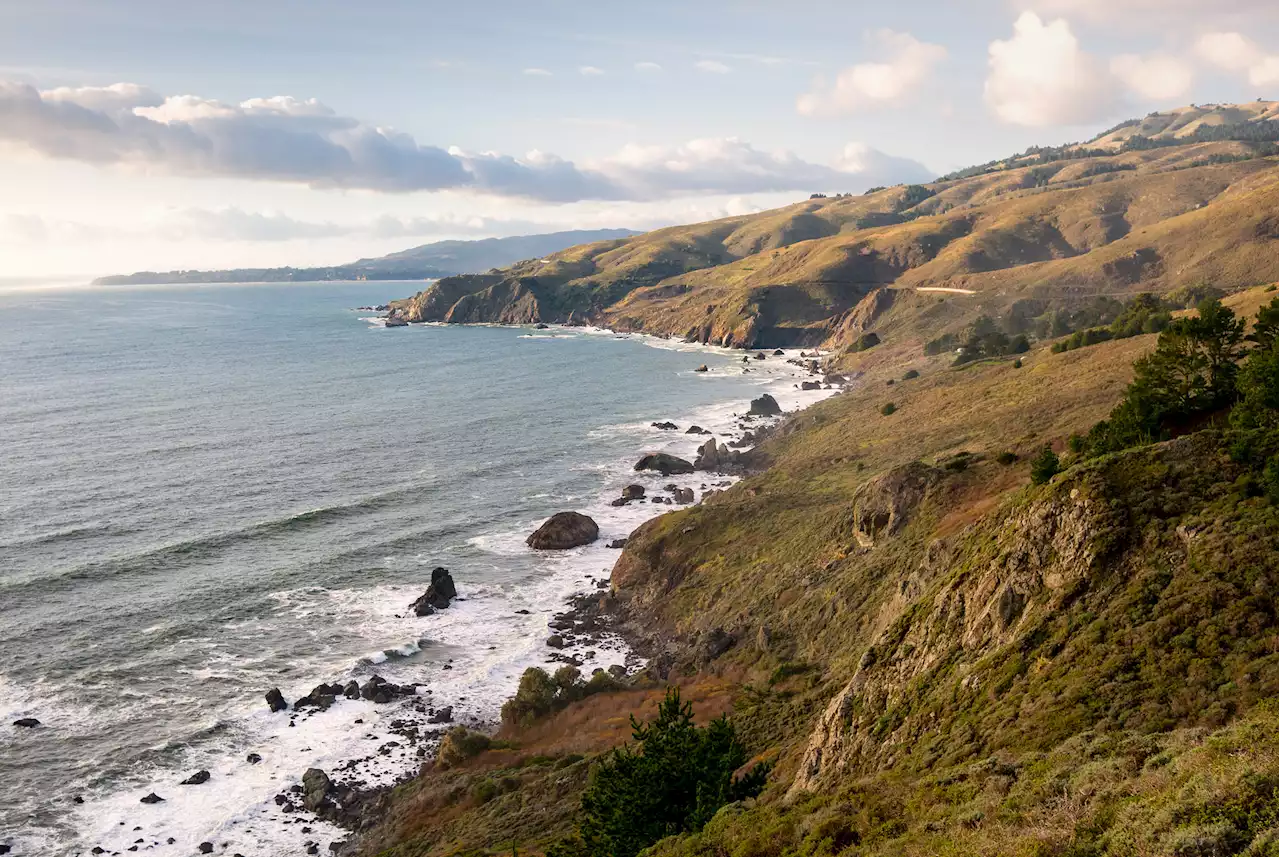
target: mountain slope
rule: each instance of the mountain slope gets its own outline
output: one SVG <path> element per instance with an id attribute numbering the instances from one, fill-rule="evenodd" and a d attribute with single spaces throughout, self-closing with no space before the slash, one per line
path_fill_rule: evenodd
<path id="1" fill-rule="evenodd" d="M 431 243 L 379 257 L 363 259 L 345 265 L 309 268 L 262 268 L 201 271 L 139 272 L 132 274 L 101 277 L 93 281 L 95 285 L 110 285 L 172 283 L 273 282 L 370 279 L 374 280 L 427 279 L 479 272 L 512 264 L 520 260 L 543 256 L 585 242 L 626 237 L 639 233 L 629 229 L 567 230 L 553 233 L 473 240 L 450 240 Z"/>
<path id="2" fill-rule="evenodd" d="M 1159 113 L 1098 138 L 1119 143 L 1038 150 L 931 184 L 887 188 L 860 196 L 810 199 L 775 211 L 659 230 L 619 241 L 588 244 L 496 272 L 503 280 L 453 314 L 440 295 L 460 286 L 446 281 L 392 306 L 410 321 L 582 321 L 739 347 L 849 345 L 839 337 L 847 314 L 874 289 L 958 288 L 979 293 L 976 300 L 955 304 L 952 322 L 959 327 L 980 312 L 998 315 L 1025 296 L 1071 304 L 1089 296 L 1163 292 L 1208 279 L 1228 291 L 1275 280 L 1277 204 L 1276 144 L 1258 141 L 1274 131 L 1274 101 Z"/>

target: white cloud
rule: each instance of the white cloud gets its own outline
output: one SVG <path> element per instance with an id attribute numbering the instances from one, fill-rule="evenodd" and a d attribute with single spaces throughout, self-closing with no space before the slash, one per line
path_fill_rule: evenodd
<path id="1" fill-rule="evenodd" d="M 731 67 L 719 61 L 715 60 L 704 59 L 696 62 L 694 65 L 697 70 L 709 73 L 718 74 L 727 74 L 731 72 Z"/>
<path id="2" fill-rule="evenodd" d="M 984 100 L 997 117 L 1008 123 L 1032 126 L 1085 123 L 1107 116 L 1114 101 L 1113 88 L 1093 57 L 1083 51 L 1066 20 L 1058 19 L 1045 23 L 1033 12 L 1024 12 L 1015 21 L 1013 38 L 990 42 L 988 75 L 984 87 Z"/>
<path id="3" fill-rule="evenodd" d="M 928 171 L 914 161 L 890 159 L 869 167 L 833 166 L 806 161 L 789 152 L 765 152 L 734 138 L 692 141 L 677 147 L 627 147 L 615 155 L 577 164 L 548 152 L 534 151 L 518 156 L 420 144 L 409 135 L 342 116 L 317 101 L 289 97 L 255 98 L 234 105 L 190 95 L 161 98 L 143 88 L 114 90 L 112 95 L 67 90 L 43 93 L 26 84 L 0 83 L 0 140 L 50 158 L 124 167 L 198 178 L 220 177 L 394 193 L 453 190 L 555 203 L 583 200 L 654 200 L 692 194 L 738 194 L 843 188 L 873 174 L 867 185 L 928 178 Z M 293 228 L 289 223 L 257 218 L 243 228 L 256 232 Z M 104 109 L 90 109 L 79 102 L 111 105 Z M 223 214 L 232 229 L 238 213 Z"/>
<path id="4" fill-rule="evenodd" d="M 547 77 L 552 76 L 552 72 L 544 68 L 534 67 L 529 68 L 522 69 L 522 74 L 528 76 L 532 76 Z"/>
<path id="5" fill-rule="evenodd" d="M 1180 97 L 1187 93 L 1193 83 L 1193 71 L 1191 65 L 1179 58 L 1165 54 L 1142 55 L 1124 54 L 1111 58 L 1110 71 L 1135 93 L 1144 98 L 1156 100 L 1166 100 Z"/>
<path id="6" fill-rule="evenodd" d="M 663 71 L 663 67 L 659 63 L 648 61 L 643 61 L 635 63 L 634 67 L 636 71 L 644 73 L 655 73 Z"/>
<path id="7" fill-rule="evenodd" d="M 605 74 L 604 70 L 595 66 L 585 65 L 579 68 L 579 73 L 584 76 L 600 76 Z"/>
<path id="8" fill-rule="evenodd" d="M 872 35 L 885 61 L 856 64 L 841 71 L 830 86 L 820 79 L 811 91 L 800 96 L 797 102 L 798 113 L 809 116 L 846 114 L 870 107 L 884 105 L 901 100 L 921 85 L 932 71 L 933 67 L 947 56 L 947 50 L 939 45 L 921 42 L 909 34 L 882 29 Z"/>
<path id="9" fill-rule="evenodd" d="M 1178 24 L 1195 24 L 1203 22 L 1207 9 L 1212 8 L 1214 19 L 1249 17 L 1262 13 L 1274 16 L 1276 7 L 1273 0 L 1216 0 L 1209 8 L 1203 0 L 1016 0 L 1011 4 L 1020 9 L 1029 9 L 1048 15 L 1062 15 L 1074 19 L 1079 18 L 1114 29 L 1118 25 L 1135 25 L 1147 29 L 1159 22 Z"/>
<path id="10" fill-rule="evenodd" d="M 1203 60 L 1225 71 L 1244 75 L 1252 86 L 1275 86 L 1280 76 L 1280 59 L 1274 54 L 1268 54 L 1254 42 L 1237 32 L 1213 32 L 1202 35 L 1195 44 L 1195 52 Z"/>

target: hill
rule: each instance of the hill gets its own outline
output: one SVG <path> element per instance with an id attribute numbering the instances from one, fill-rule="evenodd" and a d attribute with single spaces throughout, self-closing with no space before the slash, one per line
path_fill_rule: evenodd
<path id="1" fill-rule="evenodd" d="M 512 264 L 520 260 L 544 256 L 580 243 L 623 237 L 638 234 L 629 229 L 601 229 L 597 230 L 574 230 L 542 234 L 473 240 L 449 240 L 430 243 L 380 257 L 361 259 L 345 265 L 310 268 L 261 268 L 200 271 L 139 272 L 132 274 L 101 277 L 93 281 L 96 285 L 155 284 L 161 283 L 276 282 L 368 279 L 384 280 L 432 279 L 454 275 L 483 271 Z"/>
<path id="2" fill-rule="evenodd" d="M 629 714 L 647 718 L 667 685 L 678 685 L 700 723 L 726 713 L 752 758 L 773 765 L 759 797 L 730 800 L 692 829 L 665 831 L 645 857 L 850 857 L 854 855 L 1026 855 L 1036 857 L 1277 854 L 1277 519 L 1275 453 L 1276 162 L 1251 141 L 1190 142 L 996 169 L 918 187 L 901 187 L 573 248 L 541 264 L 440 282 L 400 309 L 453 320 L 576 317 L 736 344 L 825 343 L 824 366 L 854 381 L 842 393 L 786 418 L 746 455 L 750 472 L 740 483 L 645 523 L 630 535 L 602 593 L 574 629 L 611 619 L 650 659 L 640 674 L 527 720 L 505 722 L 492 742 L 460 731 L 418 777 L 381 797 L 343 853 L 403 857 L 521 853 L 596 857 L 573 833 L 590 808 L 581 799 L 613 749 L 631 739 Z M 1207 329 L 1217 299 L 1253 327 L 1220 371 L 1255 383 L 1261 410 L 1240 416 L 1234 379 L 1227 398 L 1104 448 L 1099 427 L 1132 392 L 1136 369 L 1203 357 L 1178 337 Z M 1246 332 L 1223 322 L 1226 340 Z"/>
<path id="3" fill-rule="evenodd" d="M 780 209 L 577 246 L 476 278 L 447 278 L 392 307 L 410 321 L 483 322 L 581 322 L 747 348 L 790 346 L 850 347 L 869 322 L 858 303 L 882 288 L 873 315 L 929 289 L 963 290 L 968 299 L 950 301 L 949 312 L 937 314 L 937 336 L 980 315 L 1004 316 L 1021 300 L 1069 312 L 1100 297 L 1120 298 L 1146 291 L 1167 292 L 1206 280 L 1230 291 L 1274 279 L 1277 213 L 1275 101 L 1159 113 L 1105 133 L 1089 144 L 1037 149 L 921 185 L 876 189 L 863 195 L 810 199 Z"/>

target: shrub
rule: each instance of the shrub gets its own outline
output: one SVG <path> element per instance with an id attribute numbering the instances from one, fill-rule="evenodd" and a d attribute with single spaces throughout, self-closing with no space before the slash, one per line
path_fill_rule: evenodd
<path id="1" fill-rule="evenodd" d="M 908 380 L 918 378 L 920 373 L 916 370 L 910 368 L 903 376 L 903 380 Z"/>
<path id="2" fill-rule="evenodd" d="M 631 857 L 668 835 L 699 831 L 723 805 L 758 795 L 764 787 L 770 766 L 759 762 L 739 778 L 733 774 L 747 762 L 746 752 L 729 720 L 722 716 L 704 728 L 693 724 L 691 703 L 682 703 L 677 688 L 669 688 L 654 720 L 642 724 L 631 718 L 634 743 L 615 749 L 597 765 L 582 796 L 577 836 L 547 851 L 549 855 L 589 854 L 593 857 Z"/>
<path id="3" fill-rule="evenodd" d="M 1019 458 L 1017 454 L 1011 451 L 1004 451 L 999 454 L 996 459 L 997 462 L 1002 465 L 1010 465 L 1016 462 Z"/>
<path id="4" fill-rule="evenodd" d="M 897 410 L 896 405 L 892 402 L 887 403 L 881 408 L 880 413 L 885 416 L 891 415 Z"/>
<path id="5" fill-rule="evenodd" d="M 1016 358 L 1012 364 L 1014 369 L 1018 369 L 1022 368 L 1023 364 L 1021 358 Z"/>
<path id="6" fill-rule="evenodd" d="M 850 346 L 850 350 L 854 352 L 859 352 L 867 350 L 880 344 L 880 340 L 877 334 L 873 332 L 868 332 L 859 336 L 857 340 Z"/>
<path id="7" fill-rule="evenodd" d="M 488 735 L 470 730 L 463 726 L 452 727 L 442 740 L 437 752 L 437 764 L 443 768 L 454 767 L 490 748 L 492 741 Z"/>
<path id="8" fill-rule="evenodd" d="M 1060 471 L 1060 461 L 1050 445 L 1046 444 L 1037 456 L 1032 460 L 1030 473 L 1032 482 L 1037 485 L 1046 483 Z"/>

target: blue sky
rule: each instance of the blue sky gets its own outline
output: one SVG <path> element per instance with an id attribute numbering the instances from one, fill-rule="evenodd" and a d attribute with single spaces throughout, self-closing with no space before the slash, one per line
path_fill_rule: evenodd
<path id="1" fill-rule="evenodd" d="M 1224 0 L 1215 6 L 1187 0 L 984 0 L 887 4 L 822 0 L 779 2 L 404 2 L 86 2 L 1 0 L 0 28 L 0 249 L 13 276 L 156 268 L 335 263 L 437 239 L 597 226 L 645 227 L 773 207 L 819 191 L 861 191 L 871 185 L 915 180 L 1038 144 L 1082 139 L 1120 119 L 1187 103 L 1276 97 L 1276 7 L 1256 0 Z"/>

